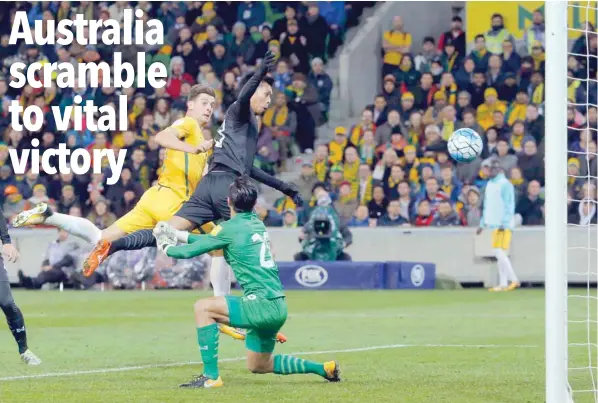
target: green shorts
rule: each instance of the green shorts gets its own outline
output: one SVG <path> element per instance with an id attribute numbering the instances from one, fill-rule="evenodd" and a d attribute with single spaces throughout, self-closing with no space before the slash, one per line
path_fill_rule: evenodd
<path id="1" fill-rule="evenodd" d="M 259 353 L 269 353 L 273 352 L 276 341 L 276 335 L 287 319 L 287 306 L 284 297 L 269 300 L 255 295 L 250 295 L 241 297 L 229 295 L 225 297 L 227 302 L 229 313 L 229 318 L 231 326 L 247 329 L 246 344 L 246 348 L 251 351 Z"/>

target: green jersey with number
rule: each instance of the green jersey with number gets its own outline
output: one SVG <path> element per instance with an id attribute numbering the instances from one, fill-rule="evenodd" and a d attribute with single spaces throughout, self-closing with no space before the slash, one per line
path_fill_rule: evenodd
<path id="1" fill-rule="evenodd" d="M 214 250 L 223 249 L 225 259 L 230 265 L 238 282 L 243 289 L 245 295 L 255 295 L 270 299 L 284 296 L 283 288 L 278 275 L 278 268 L 271 255 L 268 233 L 265 226 L 255 213 L 238 213 L 229 220 L 219 224 L 209 235 L 188 235 L 188 245 L 174 246 L 167 249 L 167 255 L 174 258 L 190 258 Z"/>

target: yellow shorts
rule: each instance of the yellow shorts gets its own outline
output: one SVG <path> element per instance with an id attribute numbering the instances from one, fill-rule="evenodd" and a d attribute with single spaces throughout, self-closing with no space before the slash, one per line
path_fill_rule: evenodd
<path id="1" fill-rule="evenodd" d="M 492 249 L 500 249 L 507 250 L 510 248 L 512 233 L 512 231 L 508 229 L 503 230 L 495 229 L 492 234 Z"/>
<path id="2" fill-rule="evenodd" d="M 128 234 L 143 229 L 153 229 L 159 221 L 167 221 L 175 215 L 185 201 L 185 199 L 180 196 L 169 188 L 157 185 L 146 191 L 133 209 L 128 213 L 115 222 L 116 226 L 120 229 Z M 208 233 L 216 226 L 212 223 L 206 223 L 201 228 L 201 232 Z"/>

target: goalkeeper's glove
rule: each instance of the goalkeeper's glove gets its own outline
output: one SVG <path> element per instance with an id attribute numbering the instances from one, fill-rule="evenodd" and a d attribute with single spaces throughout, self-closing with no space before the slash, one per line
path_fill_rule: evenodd
<path id="1" fill-rule="evenodd" d="M 283 193 L 291 198 L 297 207 L 301 207 L 303 204 L 303 200 L 300 195 L 298 187 L 293 183 L 284 183 L 283 187 L 281 189 Z"/>

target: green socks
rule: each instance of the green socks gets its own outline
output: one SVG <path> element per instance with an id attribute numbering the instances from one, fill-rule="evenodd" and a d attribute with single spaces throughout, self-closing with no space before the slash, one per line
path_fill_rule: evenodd
<path id="1" fill-rule="evenodd" d="M 326 376 L 323 364 L 310 361 L 288 355 L 276 355 L 273 357 L 274 363 L 274 368 L 273 372 L 276 374 L 286 375 L 293 374 L 306 374 L 304 373 L 317 374 L 324 377 Z"/>
<path id="2" fill-rule="evenodd" d="M 218 325 L 216 323 L 206 326 L 197 328 L 197 339 L 204 366 L 204 375 L 211 379 L 215 380 L 219 377 L 218 362 Z"/>

